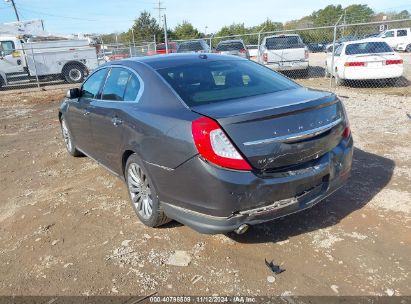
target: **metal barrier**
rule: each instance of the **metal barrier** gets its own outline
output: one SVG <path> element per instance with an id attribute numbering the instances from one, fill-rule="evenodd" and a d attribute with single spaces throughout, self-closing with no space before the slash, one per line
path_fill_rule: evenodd
<path id="1" fill-rule="evenodd" d="M 210 52 L 236 55 L 248 58 L 279 72 L 306 86 L 320 89 L 333 90 L 346 87 L 351 89 L 376 88 L 382 92 L 394 90 L 400 94 L 411 94 L 411 19 L 350 24 L 342 24 L 338 22 L 333 26 L 327 26 L 266 32 L 263 30 L 259 32 L 219 37 L 211 35 L 198 39 L 168 41 L 168 52 L 182 51 L 191 52 Z M 2 42 L 3 54 L 0 64 L 0 90 L 17 88 L 21 86 L 40 86 L 47 84 L 70 82 L 81 82 L 87 74 L 101 64 L 110 61 L 165 53 L 164 44 L 155 44 L 154 42 L 121 44 L 102 44 L 96 47 L 75 43 L 71 42 L 57 41 L 54 46 L 49 43 L 25 43 L 22 48 L 15 48 L 13 44 Z M 387 31 L 385 37 L 373 37 L 380 34 L 382 29 Z"/>

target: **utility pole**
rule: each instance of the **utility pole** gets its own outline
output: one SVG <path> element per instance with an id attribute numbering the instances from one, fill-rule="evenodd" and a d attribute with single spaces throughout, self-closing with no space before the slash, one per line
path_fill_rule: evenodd
<path id="1" fill-rule="evenodd" d="M 156 10 L 158 10 L 158 23 L 160 26 L 161 22 L 161 11 L 166 9 L 167 8 L 163 7 L 162 6 L 161 0 L 158 0 L 157 6 L 153 8 Z"/>
<path id="2" fill-rule="evenodd" d="M 6 0 L 6 2 L 11 2 L 14 9 L 16 15 L 17 21 L 20 21 L 20 19 L 15 5 L 14 0 Z"/>
<path id="3" fill-rule="evenodd" d="M 166 54 L 168 54 L 169 53 L 168 46 L 167 28 L 166 14 L 165 16 L 165 14 L 163 15 L 164 21 L 164 30 L 165 40 Z"/>

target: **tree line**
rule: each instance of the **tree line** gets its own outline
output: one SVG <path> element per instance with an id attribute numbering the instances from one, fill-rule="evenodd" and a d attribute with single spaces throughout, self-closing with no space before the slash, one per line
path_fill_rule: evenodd
<path id="1" fill-rule="evenodd" d="M 406 10 L 398 12 L 391 12 L 377 13 L 367 5 L 359 4 L 354 4 L 344 8 L 342 5 L 329 5 L 297 20 L 292 20 L 284 23 L 272 21 L 268 19 L 256 26 L 247 27 L 242 23 L 234 23 L 230 25 L 224 26 L 218 31 L 212 34 L 208 33 L 207 35 L 196 28 L 188 21 L 184 21 L 171 29 L 168 29 L 167 34 L 169 40 L 182 40 L 211 37 L 241 35 L 254 33 L 300 29 L 334 25 L 342 15 L 342 22 L 346 24 L 375 21 L 390 20 L 404 19 L 411 18 L 410 13 Z M 139 44 L 156 41 L 157 43 L 164 42 L 164 32 L 162 27 L 154 17 L 147 11 L 143 11 L 135 21 L 131 28 L 127 31 L 120 33 L 114 33 L 102 35 L 103 43 L 130 43 L 134 41 Z M 333 34 L 331 29 L 304 31 L 299 32 L 305 42 L 331 41 Z M 348 27 L 343 29 L 339 29 L 339 35 L 363 35 L 377 31 L 379 30 L 375 27 Z M 251 35 L 242 37 L 247 44 L 257 44 L 258 35 Z M 214 39 L 213 44 L 218 43 L 218 39 Z"/>

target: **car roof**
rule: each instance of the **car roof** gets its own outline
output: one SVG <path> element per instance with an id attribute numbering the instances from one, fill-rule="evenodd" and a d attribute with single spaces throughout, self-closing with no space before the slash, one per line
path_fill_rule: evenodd
<path id="1" fill-rule="evenodd" d="M 200 39 L 196 40 L 192 40 L 188 41 L 180 42 L 180 45 L 185 44 L 195 43 L 199 42 L 204 41 L 203 39 Z"/>
<path id="2" fill-rule="evenodd" d="M 387 42 L 384 39 L 376 37 L 369 37 L 371 38 L 367 38 L 353 41 L 348 41 L 341 44 L 344 44 L 346 45 L 355 44 L 367 42 Z"/>
<path id="3" fill-rule="evenodd" d="M 219 54 L 205 53 L 197 54 L 199 53 L 173 53 L 173 54 L 138 57 L 129 58 L 124 60 L 112 62 L 115 64 L 121 64 L 121 62 L 127 63 L 131 61 L 135 62 L 139 62 L 147 65 L 154 69 L 161 69 L 169 67 L 179 66 L 193 64 L 203 62 L 206 60 L 208 61 L 241 60 L 247 61 L 248 60 L 239 57 L 223 55 Z"/>
<path id="4" fill-rule="evenodd" d="M 244 43 L 243 40 L 239 39 L 233 39 L 231 40 L 224 40 L 219 42 L 219 44 L 228 43 L 239 42 Z"/>
<path id="5" fill-rule="evenodd" d="M 276 34 L 278 35 L 273 35 L 265 37 L 266 38 L 275 38 L 280 37 L 295 36 L 299 36 L 299 34 Z"/>

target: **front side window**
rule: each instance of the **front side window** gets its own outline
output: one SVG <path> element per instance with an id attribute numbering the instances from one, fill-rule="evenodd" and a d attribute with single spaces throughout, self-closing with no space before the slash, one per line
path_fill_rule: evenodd
<path id="1" fill-rule="evenodd" d="M 1 44 L 1 48 L 3 51 L 5 56 L 12 54 L 15 49 L 15 47 L 13 41 L 2 41 Z"/>
<path id="2" fill-rule="evenodd" d="M 297 88 L 297 84 L 285 77 L 275 72 L 256 63 L 248 61 L 239 61 L 235 60 L 223 61 L 205 62 L 188 65 L 167 68 L 158 70 L 160 74 L 173 88 L 188 106 L 194 106 L 253 96 L 265 94 Z"/>
<path id="3" fill-rule="evenodd" d="M 407 36 L 407 30 L 397 30 L 397 37 L 400 37 Z"/>
<path id="4" fill-rule="evenodd" d="M 394 31 L 389 31 L 385 33 L 385 37 L 394 37 Z"/>
<path id="5" fill-rule="evenodd" d="M 84 83 L 81 89 L 81 97 L 86 98 L 96 98 L 106 74 L 107 70 L 108 69 L 100 69 L 91 75 Z"/>

